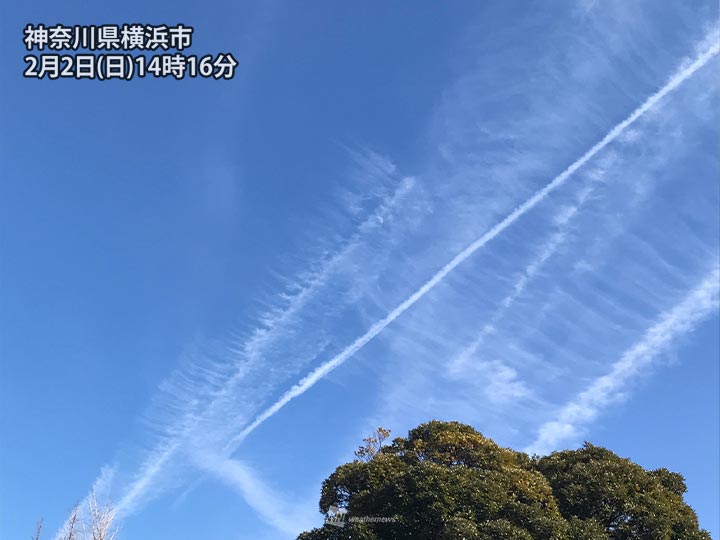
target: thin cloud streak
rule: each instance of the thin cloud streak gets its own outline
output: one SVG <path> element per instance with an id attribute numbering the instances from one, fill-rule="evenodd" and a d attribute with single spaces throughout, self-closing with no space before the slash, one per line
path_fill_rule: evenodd
<path id="1" fill-rule="evenodd" d="M 211 473 L 228 485 L 239 492 L 249 505 L 264 521 L 280 531 L 294 537 L 299 531 L 311 528 L 314 522 L 317 511 L 314 504 L 302 506 L 287 501 L 264 482 L 250 467 L 239 461 L 212 454 L 205 454 L 198 457 L 197 464 L 201 469 Z"/>
<path id="2" fill-rule="evenodd" d="M 666 84 L 636 109 L 624 120 L 611 129 L 603 138 L 544 187 L 537 192 L 479 238 L 464 249 L 404 301 L 395 308 L 385 317 L 377 322 L 364 334 L 330 360 L 324 363 L 311 372 L 285 393 L 228 443 L 225 449 L 232 451 L 239 446 L 246 437 L 290 402 L 312 388 L 317 382 L 350 358 L 429 292 L 457 267 L 509 227 L 522 216 L 543 201 L 547 196 L 566 182 L 574 173 L 619 136 L 644 114 L 653 108 L 668 94 L 677 88 L 720 52 L 720 45 L 716 44 L 691 63 L 674 74 Z"/>
<path id="3" fill-rule="evenodd" d="M 704 319 L 717 310 L 720 303 L 718 296 L 720 285 L 720 267 L 716 266 L 686 298 L 670 310 L 662 315 L 656 324 L 651 327 L 640 340 L 627 350 L 613 366 L 609 373 L 598 378 L 574 399 L 563 407 L 555 420 L 544 423 L 539 429 L 537 439 L 526 448 L 527 453 L 545 454 L 557 448 L 562 442 L 577 437 L 582 426 L 591 422 L 600 414 L 601 410 L 621 397 L 621 390 L 633 379 L 643 374 L 651 365 L 654 358 L 679 336 L 692 330 Z"/>
<path id="4" fill-rule="evenodd" d="M 554 221 L 559 226 L 559 230 L 552 234 L 549 240 L 545 243 L 537 256 L 528 264 L 523 273 L 514 284 L 510 293 L 502 299 L 499 306 L 478 334 L 476 338 L 449 362 L 448 372 L 451 375 L 460 375 L 470 359 L 477 353 L 487 336 L 493 332 L 495 326 L 504 316 L 511 307 L 522 295 L 530 282 L 541 270 L 565 241 L 567 236 L 567 229 L 572 218 L 580 209 L 591 194 L 594 186 L 590 185 L 583 190 L 579 196 L 577 203 L 556 214 Z M 602 177 L 598 173 L 594 179 L 598 180 Z"/>

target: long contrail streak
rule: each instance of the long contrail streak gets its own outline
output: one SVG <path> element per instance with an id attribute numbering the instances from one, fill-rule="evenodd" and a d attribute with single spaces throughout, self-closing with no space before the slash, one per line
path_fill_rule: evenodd
<path id="1" fill-rule="evenodd" d="M 643 375 L 651 366 L 652 360 L 680 335 L 691 330 L 704 319 L 719 308 L 720 266 L 715 266 L 696 288 L 689 293 L 683 301 L 661 316 L 657 323 L 647 330 L 644 336 L 624 353 L 607 374 L 600 376 L 575 398 L 562 407 L 556 418 L 541 425 L 536 440 L 524 450 L 532 454 L 546 454 L 559 446 L 560 442 L 576 437 L 581 428 L 595 419 L 604 408 L 619 398 L 625 385 L 633 379 Z"/>
<path id="2" fill-rule="evenodd" d="M 317 383 L 320 379 L 345 362 L 430 291 L 458 266 L 513 224 L 518 219 L 541 202 L 552 192 L 561 186 L 579 169 L 615 139 L 627 128 L 656 105 L 668 94 L 677 88 L 720 52 L 720 43 L 715 45 L 697 57 L 691 64 L 677 72 L 662 88 L 652 95 L 626 118 L 615 126 L 598 142 L 545 186 L 516 208 L 502 220 L 460 252 L 417 290 L 347 347 L 333 358 L 319 366 L 302 379 L 265 410 L 226 445 L 226 450 L 231 451 L 239 445 L 247 436 L 291 401 L 304 393 Z"/>

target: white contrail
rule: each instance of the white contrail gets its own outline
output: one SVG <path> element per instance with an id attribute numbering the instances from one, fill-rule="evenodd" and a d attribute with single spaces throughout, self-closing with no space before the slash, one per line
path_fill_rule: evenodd
<path id="1" fill-rule="evenodd" d="M 505 315 L 511 307 L 524 292 L 530 282 L 566 239 L 566 233 L 562 230 L 553 234 L 538 255 L 528 266 L 514 285 L 511 292 L 503 298 L 498 307 L 487 322 L 483 326 L 479 333 L 472 342 L 463 349 L 448 365 L 447 374 L 463 376 L 463 369 L 480 348 L 488 335 L 494 331 L 495 326 Z"/>
<path id="2" fill-rule="evenodd" d="M 203 453 L 194 457 L 195 462 L 199 469 L 212 474 L 220 480 L 240 493 L 250 507 L 267 523 L 282 532 L 289 538 L 297 535 L 298 531 L 310 529 L 317 520 L 317 508 L 315 503 L 308 503 L 306 499 L 301 501 L 292 500 L 275 490 L 269 485 L 251 468 L 245 463 L 215 454 Z"/>
<path id="3" fill-rule="evenodd" d="M 579 211 L 593 192 L 596 184 L 603 175 L 599 173 L 593 180 L 580 194 L 575 204 L 558 212 L 554 218 L 559 228 L 542 247 L 538 254 L 528 265 L 513 286 L 511 292 L 500 301 L 499 305 L 490 318 L 483 326 L 474 340 L 449 362 L 447 370 L 448 374 L 462 376 L 462 369 L 478 351 L 489 334 L 493 332 L 497 323 L 502 319 L 512 306 L 523 294 L 528 285 L 542 269 L 545 264 L 552 258 L 559 248 L 566 240 L 570 221 Z"/>
<path id="4" fill-rule="evenodd" d="M 691 63 L 677 72 L 661 89 L 651 96 L 625 119 L 614 127 L 598 142 L 544 187 L 537 192 L 479 238 L 465 248 L 418 289 L 385 317 L 374 324 L 369 330 L 336 356 L 318 367 L 301 380 L 264 411 L 227 444 L 226 449 L 231 451 L 259 426 L 276 413 L 292 400 L 304 393 L 330 372 L 346 361 L 431 290 L 459 265 L 492 240 L 563 184 L 579 169 L 599 152 L 612 142 L 626 129 L 701 68 L 720 51 L 720 44 L 715 43 L 711 48 L 700 55 Z"/>
<path id="5" fill-rule="evenodd" d="M 562 407 L 556 419 L 545 423 L 540 426 L 536 440 L 525 449 L 527 453 L 544 454 L 558 447 L 560 442 L 576 436 L 579 427 L 592 421 L 599 413 L 601 409 L 611 403 L 619 397 L 624 384 L 640 373 L 641 369 L 648 367 L 655 356 L 680 334 L 690 331 L 707 316 L 717 310 L 719 302 L 718 293 L 720 286 L 720 269 L 716 266 L 697 287 L 692 290 L 683 301 L 661 316 L 657 323 L 650 328 L 641 339 L 625 352 L 613 365 L 609 373 L 596 379 L 574 399 Z"/>

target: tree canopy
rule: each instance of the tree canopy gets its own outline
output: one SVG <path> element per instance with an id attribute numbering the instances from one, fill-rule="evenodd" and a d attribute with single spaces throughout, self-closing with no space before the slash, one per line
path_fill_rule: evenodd
<path id="1" fill-rule="evenodd" d="M 319 507 L 327 518 L 324 526 L 301 534 L 297 540 L 709 540 L 709 534 L 699 528 L 696 513 L 682 500 L 686 489 L 683 477 L 666 469 L 648 470 L 603 448 L 586 443 L 581 449 L 556 452 L 544 457 L 532 456 L 500 446 L 471 427 L 457 422 L 430 421 L 411 430 L 406 438 L 396 438 L 390 444 L 382 445 L 390 432 L 381 428 L 356 452 L 357 460 L 340 466 L 323 482 Z"/>

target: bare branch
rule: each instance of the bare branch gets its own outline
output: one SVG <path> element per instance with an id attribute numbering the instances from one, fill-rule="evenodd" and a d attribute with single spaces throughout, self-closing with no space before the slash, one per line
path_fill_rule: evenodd
<path id="1" fill-rule="evenodd" d="M 38 522 L 36 532 L 34 538 L 33 536 L 33 540 L 39 540 L 40 538 L 41 533 L 42 529 L 43 521 L 41 518 Z"/>
<path id="2" fill-rule="evenodd" d="M 80 509 L 79 505 L 76 505 L 71 512 L 70 516 L 67 522 L 65 531 L 62 540 L 78 540 L 77 535 L 77 528 L 79 524 L 80 516 Z"/>

